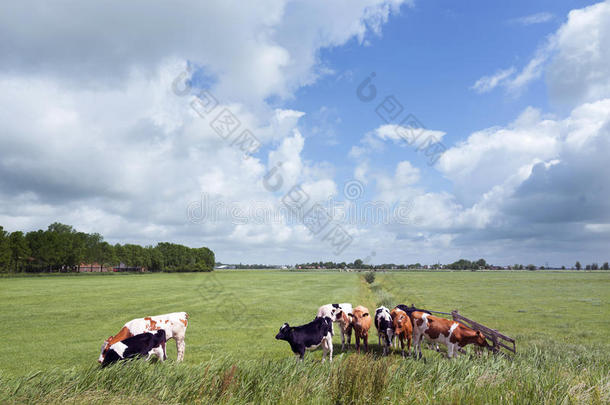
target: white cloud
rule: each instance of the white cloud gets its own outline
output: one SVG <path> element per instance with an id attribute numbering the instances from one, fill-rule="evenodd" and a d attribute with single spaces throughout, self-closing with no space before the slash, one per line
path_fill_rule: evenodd
<path id="1" fill-rule="evenodd" d="M 511 20 L 511 22 L 526 26 L 543 23 L 551 21 L 554 17 L 553 13 L 545 12 L 541 12 L 533 14 L 517 18 Z"/>
<path id="2" fill-rule="evenodd" d="M 556 53 L 549 64 L 546 73 L 547 82 L 552 99 L 571 106 L 575 106 L 581 103 L 595 101 L 603 98 L 610 97 L 610 0 L 577 10 L 573 10 L 569 13 L 567 22 L 555 33 Z"/>
<path id="3" fill-rule="evenodd" d="M 559 133 L 559 125 L 556 121 L 543 118 L 538 110 L 529 107 L 520 115 L 516 121 L 506 127 L 494 127 L 475 132 L 466 139 L 444 153 L 439 160 L 438 167 L 441 172 L 457 186 L 459 196 L 466 202 L 472 202 L 480 197 L 495 185 L 504 183 L 508 178 L 518 172 L 520 168 L 530 165 L 538 160 L 547 160 L 556 158 L 560 150 Z"/>
<path id="4" fill-rule="evenodd" d="M 409 161 L 402 161 L 397 164 L 394 175 L 390 176 L 380 175 L 376 176 L 376 180 L 377 194 L 379 199 L 388 203 L 394 203 L 401 200 L 408 200 L 413 194 L 413 187 L 420 179 L 420 169 L 413 167 Z"/>
<path id="5" fill-rule="evenodd" d="M 504 82 L 505 80 L 515 72 L 515 68 L 512 67 L 507 69 L 501 70 L 490 76 L 486 76 L 479 78 L 471 88 L 478 93 L 483 93 L 488 92 Z"/>
<path id="6" fill-rule="evenodd" d="M 377 153 L 383 151 L 384 147 L 384 142 L 390 140 L 404 147 L 410 147 L 417 148 L 428 141 L 437 142 L 441 142 L 446 132 L 421 128 L 414 128 L 404 127 L 394 124 L 384 124 L 365 134 L 361 139 L 358 145 L 353 145 L 349 152 L 348 156 L 355 159 L 360 159 L 373 152 Z"/>
<path id="7" fill-rule="evenodd" d="M 268 227 L 253 223 L 235 224 L 226 215 L 217 221 L 189 222 L 187 207 L 195 207 L 203 193 L 214 203 L 234 204 L 238 208 L 245 208 L 254 201 L 278 208 L 278 197 L 295 183 L 301 183 L 313 197 L 323 199 L 336 192 L 332 166 L 323 162 L 305 162 L 301 156 L 305 139 L 295 128 L 303 112 L 269 107 L 268 97 L 290 98 L 295 90 L 329 71 L 318 58 L 321 48 L 339 46 L 353 38 L 363 43 L 369 33 L 376 35 L 391 13 L 398 13 L 401 1 L 290 2 L 271 0 L 253 5 L 230 1 L 219 4 L 151 4 L 147 2 L 88 4 L 66 2 L 48 7 L 32 0 L 7 4 L 0 16 L 0 85 L 0 223 L 10 230 L 44 227 L 55 220 L 69 223 L 82 230 L 100 232 L 111 241 L 149 243 L 165 239 L 194 246 L 205 244 L 217 251 L 219 259 L 233 259 L 231 252 L 246 260 L 269 261 L 269 254 L 298 244 L 305 251 L 319 245 L 303 226 L 280 222 Z M 178 97 L 171 92 L 172 81 L 187 63 L 198 67 L 194 77 L 207 76 L 214 96 L 237 116 L 243 125 L 262 141 L 267 155 L 244 159 L 243 154 L 211 129 L 207 118 L 200 118 L 189 106 L 190 97 Z M 261 181 L 267 170 L 280 161 L 284 184 L 276 193 L 266 190 Z M 275 243 L 264 253 L 246 247 L 265 242 Z"/>
<path id="8" fill-rule="evenodd" d="M 511 68 L 498 71 L 495 75 L 481 77 L 472 87 L 476 92 L 483 93 L 502 85 L 510 94 L 517 95 L 535 80 L 545 77 L 553 100 L 561 102 L 573 107 L 583 102 L 589 102 L 610 96 L 610 0 L 580 9 L 570 11 L 567 20 L 558 30 L 543 41 L 527 64 L 517 73 Z M 532 23 L 546 19 L 546 14 L 536 14 L 525 18 Z"/>

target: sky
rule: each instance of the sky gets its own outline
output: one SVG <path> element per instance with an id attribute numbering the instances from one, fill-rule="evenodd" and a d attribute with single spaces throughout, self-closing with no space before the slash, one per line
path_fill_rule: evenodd
<path id="1" fill-rule="evenodd" d="M 5 3 L 0 18 L 0 224 L 8 231 L 45 229 L 52 222 L 63 222 L 85 232 L 99 232 L 108 242 L 150 245 L 165 241 L 212 248 L 218 261 L 230 263 L 293 264 L 308 261 L 352 261 L 359 257 L 368 263 L 448 263 L 462 258 L 506 265 L 517 263 L 556 266 L 609 261 L 610 250 L 610 1 L 477 1 L 369 0 L 305 1 L 265 0 L 253 4 L 235 1 L 150 3 L 144 1 L 89 3 L 68 0 L 51 2 L 25 0 Z"/>

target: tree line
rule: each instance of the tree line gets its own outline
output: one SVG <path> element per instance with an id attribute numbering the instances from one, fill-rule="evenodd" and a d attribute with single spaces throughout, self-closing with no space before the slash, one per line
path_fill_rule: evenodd
<path id="1" fill-rule="evenodd" d="M 213 271 L 215 260 L 214 252 L 205 247 L 193 248 L 163 241 L 155 246 L 142 246 L 135 244 L 110 244 L 98 233 L 89 234 L 75 230 L 72 226 L 54 222 L 47 229 L 28 232 L 16 231 L 8 234 L 0 225 L 0 272 L 66 272 L 77 271 L 81 263 L 91 264 L 95 262 L 105 267 L 117 267 L 121 264 L 128 268 L 145 268 L 151 271 L 177 272 L 186 271 Z"/>
<path id="2" fill-rule="evenodd" d="M 296 264 L 294 268 L 301 269 L 358 269 L 371 270 L 394 269 L 441 269 L 464 270 L 475 270 L 479 269 L 496 270 L 506 269 L 509 270 L 544 270 L 546 266 L 537 266 L 533 264 L 524 265 L 522 264 L 517 264 L 506 266 L 498 266 L 487 263 L 484 258 L 474 261 L 461 259 L 449 264 L 442 264 L 438 263 L 429 265 L 422 265 L 421 263 L 407 264 L 399 264 L 389 263 L 374 265 L 365 263 L 362 259 L 358 259 L 353 262 L 348 263 L 344 262 L 321 261 Z M 585 270 L 609 270 L 609 264 L 606 262 L 600 266 L 596 262 L 585 266 Z M 573 268 L 580 271 L 583 267 L 578 260 Z M 564 265 L 560 269 L 567 269 Z"/>

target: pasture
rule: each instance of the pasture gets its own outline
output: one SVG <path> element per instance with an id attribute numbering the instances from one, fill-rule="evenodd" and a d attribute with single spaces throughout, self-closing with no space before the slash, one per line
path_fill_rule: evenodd
<path id="1" fill-rule="evenodd" d="M 219 271 L 195 274 L 97 275 L 9 278 L 0 279 L 0 314 L 3 321 L 0 351 L 0 402 L 132 403 L 140 400 L 152 403 L 224 402 L 236 403 L 610 403 L 610 272 L 407 272 L 378 274 L 373 284 L 367 284 L 359 273 L 267 271 Z M 355 355 L 352 343 L 349 353 L 341 353 L 337 326 L 333 364 L 320 364 L 321 350 L 306 353 L 304 363 L 296 363 L 288 344 L 273 338 L 284 321 L 296 326 L 312 320 L 319 305 L 332 302 L 348 302 L 367 306 L 372 313 L 378 305 L 415 304 L 425 308 L 448 312 L 454 310 L 517 339 L 517 355 L 512 358 L 464 355 L 451 361 L 430 350 L 424 349 L 425 361 L 401 358 L 397 353 L 383 359 L 373 326 L 369 338 L 371 354 Z M 100 370 L 96 362 L 101 342 L 132 318 L 186 310 L 191 317 L 186 336 L 185 363 L 175 364 L 176 349 L 173 340 L 168 343 L 168 362 L 161 364 L 136 361 Z"/>

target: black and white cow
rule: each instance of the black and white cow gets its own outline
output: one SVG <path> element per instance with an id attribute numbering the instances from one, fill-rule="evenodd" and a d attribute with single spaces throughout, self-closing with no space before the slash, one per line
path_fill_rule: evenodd
<path id="1" fill-rule="evenodd" d="M 383 354 L 387 355 L 389 347 L 391 346 L 391 342 L 394 336 L 394 331 L 392 319 L 389 309 L 384 306 L 380 306 L 382 307 L 377 308 L 375 315 L 375 324 L 377 331 L 379 344 L 381 345 L 383 340 Z"/>
<path id="2" fill-rule="evenodd" d="M 102 363 L 102 367 L 123 359 L 132 358 L 138 356 L 147 356 L 146 361 L 153 355 L 157 356 L 161 362 L 167 358 L 165 349 L 166 337 L 165 330 L 161 329 L 154 332 L 149 332 L 140 334 L 133 336 L 111 345 L 106 354 Z"/>
<path id="3" fill-rule="evenodd" d="M 347 339 L 348 350 L 351 342 L 352 329 L 351 320 L 349 316 L 352 312 L 352 305 L 349 303 L 343 303 L 339 304 L 336 303 L 332 304 L 327 304 L 320 307 L 317 313 L 317 317 L 329 317 L 334 322 L 339 323 L 341 335 L 342 346 L 342 350 L 345 350 L 345 344 Z M 333 336 L 334 334 L 334 328 L 333 330 Z"/>
<path id="4" fill-rule="evenodd" d="M 328 317 L 317 317 L 310 323 L 300 326 L 292 327 L 287 323 L 283 324 L 275 338 L 279 340 L 284 340 L 289 343 L 293 352 L 302 360 L 306 349 L 313 350 L 322 344 L 323 354 L 322 361 L 325 361 L 326 353 L 329 352 L 329 360 L 332 361 L 333 348 L 332 339 L 332 320 Z"/>

